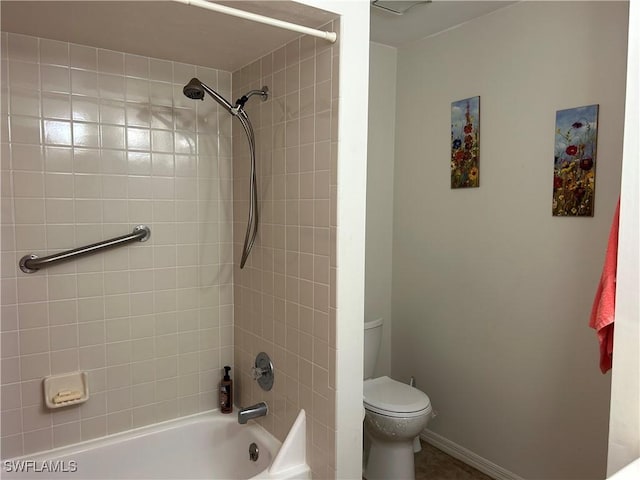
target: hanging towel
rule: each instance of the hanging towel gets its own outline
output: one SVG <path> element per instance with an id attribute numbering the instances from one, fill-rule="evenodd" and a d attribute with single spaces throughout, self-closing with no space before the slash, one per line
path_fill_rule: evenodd
<path id="1" fill-rule="evenodd" d="M 612 366 L 613 342 L 613 335 L 615 311 L 616 278 L 617 268 L 618 231 L 619 223 L 620 199 L 618 201 L 610 232 L 602 274 L 593 303 L 589 326 L 597 331 L 597 335 L 600 346 L 600 369 L 604 375 Z"/>

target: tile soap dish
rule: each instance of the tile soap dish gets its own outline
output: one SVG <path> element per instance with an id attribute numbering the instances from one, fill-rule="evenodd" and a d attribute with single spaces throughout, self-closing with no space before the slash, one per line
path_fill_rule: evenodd
<path id="1" fill-rule="evenodd" d="M 73 372 L 73 373 L 49 376 L 44 378 L 43 385 L 45 403 L 48 408 L 53 409 L 69 406 L 86 402 L 89 397 L 88 378 L 86 372 Z"/>

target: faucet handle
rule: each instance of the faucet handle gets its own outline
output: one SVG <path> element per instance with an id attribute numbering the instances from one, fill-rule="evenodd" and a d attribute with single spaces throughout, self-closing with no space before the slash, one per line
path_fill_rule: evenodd
<path id="1" fill-rule="evenodd" d="M 251 375 L 253 379 L 257 381 L 259 385 L 263 390 L 268 391 L 273 387 L 274 378 L 273 365 L 268 355 L 264 352 L 260 352 L 257 356 L 254 365 L 251 369 Z"/>

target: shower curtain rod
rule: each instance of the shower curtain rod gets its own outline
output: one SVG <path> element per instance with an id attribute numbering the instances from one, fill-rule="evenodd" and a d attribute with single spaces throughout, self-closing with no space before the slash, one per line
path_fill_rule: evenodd
<path id="1" fill-rule="evenodd" d="M 204 0 L 173 0 L 177 2 L 202 8 L 264 24 L 313 36 L 327 40 L 331 43 L 335 43 L 338 35 L 334 32 L 323 31 L 288 22 L 256 14 L 233 8 L 211 2 Z"/>

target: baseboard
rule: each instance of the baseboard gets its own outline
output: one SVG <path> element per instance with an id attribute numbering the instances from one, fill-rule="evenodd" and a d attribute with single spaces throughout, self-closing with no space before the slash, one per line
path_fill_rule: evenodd
<path id="1" fill-rule="evenodd" d="M 496 480 L 524 480 L 523 478 L 503 468 L 465 448 L 432 431 L 425 429 L 420 436 L 423 440 L 453 457 L 460 460 Z"/>

